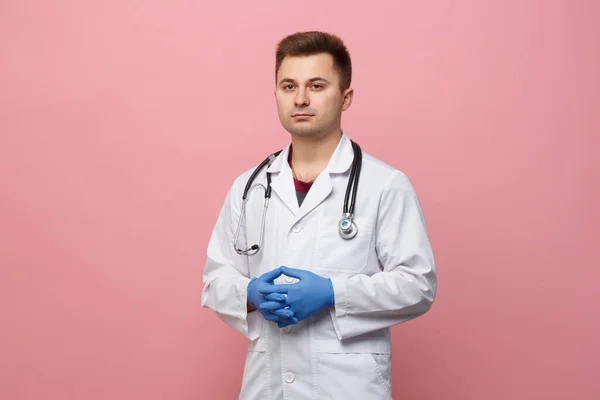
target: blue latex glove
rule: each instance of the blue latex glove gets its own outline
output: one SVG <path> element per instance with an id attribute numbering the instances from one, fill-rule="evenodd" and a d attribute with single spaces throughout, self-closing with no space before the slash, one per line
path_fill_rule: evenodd
<path id="1" fill-rule="evenodd" d="M 279 269 L 285 275 L 299 279 L 299 281 L 293 284 L 273 285 L 265 285 L 260 288 L 259 292 L 266 295 L 273 294 L 288 294 L 284 304 L 292 311 L 295 318 L 300 321 L 318 313 L 325 308 L 329 307 L 333 307 L 335 302 L 333 286 L 331 280 L 309 271 L 296 269 L 283 266 Z"/>
<path id="2" fill-rule="evenodd" d="M 248 302 L 253 306 L 259 310 L 266 320 L 272 321 L 280 324 L 283 323 L 290 324 L 299 322 L 291 310 L 285 308 L 286 295 L 275 292 L 265 296 L 259 291 L 274 286 L 274 280 L 281 275 L 281 270 L 278 268 L 267 272 L 256 278 L 252 278 L 247 287 L 247 292 Z"/>
<path id="3" fill-rule="evenodd" d="M 291 315 L 286 318 L 282 318 L 278 320 L 273 320 L 274 323 L 275 321 L 280 329 L 286 326 L 297 324 L 299 321 L 295 316 L 291 310 L 287 307 L 285 303 L 286 295 L 278 293 L 272 293 L 264 296 L 267 301 L 262 303 L 259 307 L 259 311 L 265 313 L 274 312 L 278 315 Z M 283 307 L 284 309 L 280 309 Z"/>

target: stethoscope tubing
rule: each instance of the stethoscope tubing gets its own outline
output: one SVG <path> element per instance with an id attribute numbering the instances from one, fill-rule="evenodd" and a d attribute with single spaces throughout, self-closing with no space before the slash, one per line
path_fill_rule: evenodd
<path id="1" fill-rule="evenodd" d="M 359 145 L 351 140 L 354 154 L 350 175 L 345 194 L 343 209 L 343 216 L 338 225 L 340 236 L 345 239 L 351 239 L 357 234 L 357 227 L 353 220 L 359 179 L 362 166 L 362 151 Z M 261 224 L 259 244 L 255 244 L 244 250 L 237 248 L 242 222 L 242 218 L 245 213 L 248 193 L 256 177 L 265 166 L 269 166 L 283 150 L 279 150 L 269 156 L 258 165 L 249 178 L 244 189 L 239 221 L 234 242 L 235 251 L 239 254 L 252 255 L 256 254 L 262 246 L 267 209 L 271 195 L 271 174 L 267 172 L 266 176 L 267 180 L 267 185 L 265 189 L 265 200 Z"/>

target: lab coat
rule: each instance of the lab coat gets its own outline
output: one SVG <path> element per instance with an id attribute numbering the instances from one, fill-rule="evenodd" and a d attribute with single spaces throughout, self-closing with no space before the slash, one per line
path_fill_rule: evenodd
<path id="1" fill-rule="evenodd" d="M 362 169 L 357 193 L 354 219 L 358 228 L 358 234 L 351 240 L 342 239 L 338 232 L 353 155 L 351 143 L 346 133 L 342 133 L 339 143 L 326 168 L 315 181 L 299 208 L 291 170 L 288 162 L 289 144 L 267 169 L 272 175 L 272 194 L 266 217 L 263 246 L 254 256 L 237 255 L 233 247 L 238 221 L 243 217 L 239 248 L 258 243 L 264 202 L 265 169 L 258 175 L 249 192 L 246 215 L 240 215 L 244 187 L 254 168 L 249 169 L 235 180 L 227 194 L 208 245 L 203 280 L 202 305 L 211 309 L 228 325 L 249 339 L 239 400 L 305 399 L 378 400 L 391 398 L 391 348 L 389 328 L 422 315 L 430 309 L 436 293 L 436 275 L 433 256 L 422 211 L 414 190 L 405 174 L 363 151 Z M 247 286 L 250 279 L 282 265 L 307 270 L 332 279 L 336 306 L 281 330 L 275 323 L 265 320 L 259 311 L 247 312 Z M 289 284 L 296 282 L 294 278 L 281 276 L 274 283 Z"/>

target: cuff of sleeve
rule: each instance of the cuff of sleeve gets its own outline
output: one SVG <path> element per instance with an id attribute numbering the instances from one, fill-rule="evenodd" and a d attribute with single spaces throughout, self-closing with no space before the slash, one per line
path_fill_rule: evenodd
<path id="1" fill-rule="evenodd" d="M 247 314 L 246 320 L 248 328 L 248 336 L 249 340 L 256 340 L 260 335 L 263 320 L 262 316 L 259 311 L 255 311 Z"/>
<path id="2" fill-rule="evenodd" d="M 339 340 L 343 340 L 343 332 L 348 331 L 350 322 L 348 314 L 349 310 L 347 287 L 347 282 L 345 278 L 339 278 L 333 277 L 331 280 L 334 292 L 335 302 L 334 308 L 330 308 L 330 313 L 336 334 Z"/>
<path id="3" fill-rule="evenodd" d="M 250 285 L 251 285 L 253 281 L 257 279 L 258 278 L 254 277 L 250 279 L 246 286 L 246 290 L 247 302 L 249 304 L 253 307 L 255 307 L 255 306 L 250 300 Z"/>
<path id="4" fill-rule="evenodd" d="M 262 327 L 262 315 L 257 311 L 248 312 L 247 305 L 249 304 L 248 293 L 248 286 L 251 279 L 245 278 L 244 277 L 242 286 L 239 292 L 242 301 L 241 304 L 243 308 L 242 313 L 245 317 L 243 320 L 243 332 L 246 337 L 250 340 L 254 340 L 258 338 L 260 334 Z"/>

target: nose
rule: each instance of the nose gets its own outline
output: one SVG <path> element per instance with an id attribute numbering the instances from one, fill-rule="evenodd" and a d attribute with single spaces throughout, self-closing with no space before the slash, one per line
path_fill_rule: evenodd
<path id="1" fill-rule="evenodd" d="M 299 88 L 296 93 L 294 100 L 296 107 L 306 106 L 310 104 L 310 100 L 309 99 L 308 94 L 305 88 Z"/>

